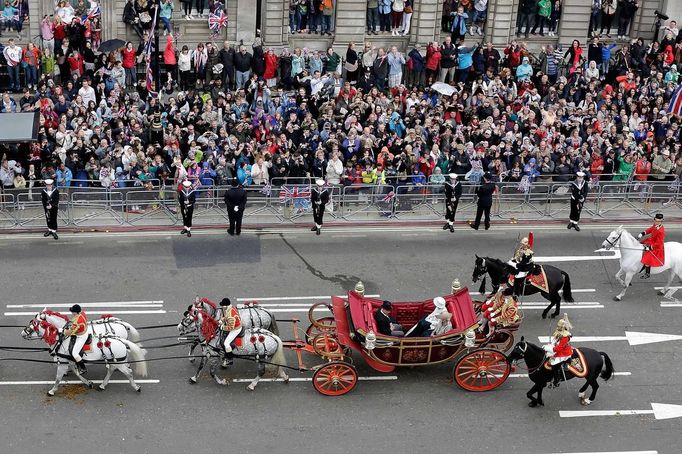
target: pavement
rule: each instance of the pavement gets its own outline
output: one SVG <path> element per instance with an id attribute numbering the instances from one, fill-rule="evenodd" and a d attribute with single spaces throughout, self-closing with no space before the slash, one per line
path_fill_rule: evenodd
<path id="1" fill-rule="evenodd" d="M 580 344 L 608 352 L 619 375 L 602 385 L 592 406 L 581 407 L 577 395 L 582 382 L 574 379 L 555 390 L 545 390 L 543 408 L 528 408 L 525 394 L 532 384 L 525 376 L 511 377 L 498 389 L 484 393 L 468 393 L 450 382 L 453 364 L 398 370 L 391 374 L 376 373 L 355 357 L 360 376 L 384 378 L 360 382 L 349 395 L 328 398 L 317 393 L 308 380 L 288 383 L 263 382 L 251 393 L 241 381 L 222 388 L 205 375 L 195 386 L 187 383 L 195 368 L 185 359 L 150 362 L 148 379 L 139 395 L 126 384 L 111 384 L 104 393 L 69 385 L 52 398 L 45 394 L 56 372 L 51 364 L 0 361 L 1 438 L 7 452 L 51 450 L 114 453 L 208 452 L 222 450 L 247 453 L 456 452 L 480 453 L 679 452 L 680 418 L 656 419 L 651 403 L 682 405 L 681 372 L 682 339 L 630 346 L 625 331 L 682 335 L 682 305 L 667 305 L 682 293 L 658 297 L 654 288 L 665 284 L 660 274 L 645 282 L 637 278 L 621 303 L 611 300 L 621 289 L 614 277 L 619 265 L 614 253 L 595 252 L 614 226 L 594 225 L 570 233 L 564 226 L 533 225 L 536 255 L 570 273 L 576 304 L 563 306 L 574 325 L 573 335 L 593 338 Z M 420 300 L 448 293 L 454 277 L 475 292 L 479 284 L 470 284 L 475 254 L 510 258 L 516 241 L 530 227 L 509 225 L 475 232 L 462 225 L 454 234 L 435 227 L 403 227 L 327 228 L 320 237 L 301 229 L 248 231 L 235 238 L 214 230 L 198 231 L 190 239 L 173 232 L 64 233 L 58 242 L 38 234 L 0 235 L 2 256 L 0 324 L 24 324 L 44 306 L 59 308 L 75 303 L 105 303 L 88 311 L 122 312 L 119 316 L 136 326 L 178 323 L 183 310 L 198 295 L 217 300 L 224 296 L 258 301 L 276 310 L 278 319 L 307 318 L 306 307 L 328 295 L 342 295 L 362 279 L 368 292 L 390 300 Z M 518 335 L 539 344 L 538 337 L 550 335 L 556 322 L 540 318 L 539 296 L 531 296 Z M 220 374 L 232 380 L 255 377 L 253 363 L 240 362 Z M 20 328 L 0 328 L 0 346 L 31 346 L 19 336 Z M 187 353 L 183 346 L 149 350 L 148 359 Z M 47 353 L 0 352 L 0 359 L 23 357 L 48 359 Z M 142 331 L 143 338 L 176 335 L 175 327 Z M 669 224 L 667 241 L 682 241 L 682 227 Z M 561 412 L 604 411 L 602 416 L 563 417 Z M 89 378 L 103 378 L 103 366 L 90 367 Z M 291 324 L 280 322 L 282 338 L 291 338 Z M 311 378 L 312 374 L 289 371 L 297 379 Z M 307 365 L 317 364 L 317 357 L 305 357 Z M 295 354 L 287 352 L 289 365 L 295 364 Z M 642 230 L 637 224 L 627 226 L 632 233 Z M 146 346 L 167 343 L 151 340 Z"/>

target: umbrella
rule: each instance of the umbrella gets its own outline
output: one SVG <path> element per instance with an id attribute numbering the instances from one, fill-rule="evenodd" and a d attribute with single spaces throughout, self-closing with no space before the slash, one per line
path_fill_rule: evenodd
<path id="1" fill-rule="evenodd" d="M 117 50 L 121 48 L 125 47 L 126 43 L 123 39 L 111 39 L 106 41 L 102 42 L 98 48 L 98 51 L 103 52 L 109 52 Z"/>
<path id="2" fill-rule="evenodd" d="M 436 83 L 432 84 L 431 88 L 441 94 L 447 96 L 451 96 L 454 92 L 455 94 L 455 88 L 452 86 L 448 84 L 441 82 L 434 82 Z"/>

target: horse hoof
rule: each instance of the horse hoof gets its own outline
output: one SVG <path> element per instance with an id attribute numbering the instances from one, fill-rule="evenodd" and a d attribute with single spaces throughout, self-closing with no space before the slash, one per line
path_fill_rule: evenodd
<path id="1" fill-rule="evenodd" d="M 532 401 L 528 403 L 528 406 L 532 408 L 533 408 L 537 407 L 538 403 L 534 401 Z"/>
<path id="2" fill-rule="evenodd" d="M 249 391 L 254 391 L 255 389 L 255 387 L 251 385 L 249 385 L 245 388 Z"/>
<path id="3" fill-rule="evenodd" d="M 552 313 L 550 316 L 550 318 L 554 319 L 555 318 L 560 314 L 557 313 Z"/>
<path id="4" fill-rule="evenodd" d="M 657 293 L 657 295 L 661 296 L 666 294 L 665 293 L 665 292 L 661 290 L 660 289 Z"/>
<path id="5" fill-rule="evenodd" d="M 55 392 L 51 390 L 50 389 L 47 393 L 48 396 L 53 397 L 55 394 Z"/>
<path id="6" fill-rule="evenodd" d="M 136 392 L 141 393 L 141 388 L 142 390 L 141 386 L 137 386 L 136 390 L 135 390 Z"/>
<path id="7" fill-rule="evenodd" d="M 197 379 L 194 377 L 190 377 L 189 379 L 189 383 L 191 384 L 195 384 L 197 383 Z"/>
<path id="8" fill-rule="evenodd" d="M 191 358 L 190 357 L 189 362 L 193 364 L 194 362 L 195 364 L 195 358 Z"/>
<path id="9" fill-rule="evenodd" d="M 538 401 L 538 405 L 542 407 L 544 407 L 544 402 L 542 401 Z"/>
<path id="10" fill-rule="evenodd" d="M 105 389 L 105 388 L 101 383 L 96 389 L 99 391 L 104 391 Z"/>
<path id="11" fill-rule="evenodd" d="M 547 313 L 543 312 L 542 315 L 542 319 L 546 319 L 547 317 Z"/>
<path id="12" fill-rule="evenodd" d="M 588 399 L 581 399 L 581 405 L 586 406 L 590 405 L 591 403 L 592 402 Z"/>
<path id="13" fill-rule="evenodd" d="M 89 389 L 93 389 L 93 385 L 94 386 L 92 382 L 90 382 L 86 384 L 87 388 Z"/>
<path id="14" fill-rule="evenodd" d="M 287 376 L 283 379 L 283 383 L 285 384 L 289 384 L 289 380 L 290 378 L 291 377 Z"/>
<path id="15" fill-rule="evenodd" d="M 614 296 L 613 300 L 619 302 L 623 299 L 619 296 Z"/>

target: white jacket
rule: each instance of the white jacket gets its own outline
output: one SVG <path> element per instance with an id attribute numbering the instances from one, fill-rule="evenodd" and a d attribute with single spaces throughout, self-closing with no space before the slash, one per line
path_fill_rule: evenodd
<path id="1" fill-rule="evenodd" d="M 326 170 L 327 179 L 328 183 L 336 185 L 340 184 L 340 179 L 343 174 L 343 164 L 339 158 L 335 162 L 333 159 L 328 162 Z"/>

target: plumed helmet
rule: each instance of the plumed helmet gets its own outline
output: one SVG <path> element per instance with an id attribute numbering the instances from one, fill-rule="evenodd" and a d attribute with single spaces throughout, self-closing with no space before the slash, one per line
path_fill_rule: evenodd
<path id="1" fill-rule="evenodd" d="M 70 307 L 70 312 L 73 313 L 80 314 L 82 310 L 80 305 L 76 304 L 74 304 L 74 305 Z"/>
<path id="2" fill-rule="evenodd" d="M 220 306 L 223 307 L 231 305 L 231 303 L 230 299 L 226 297 L 227 298 L 223 298 L 220 303 Z"/>

